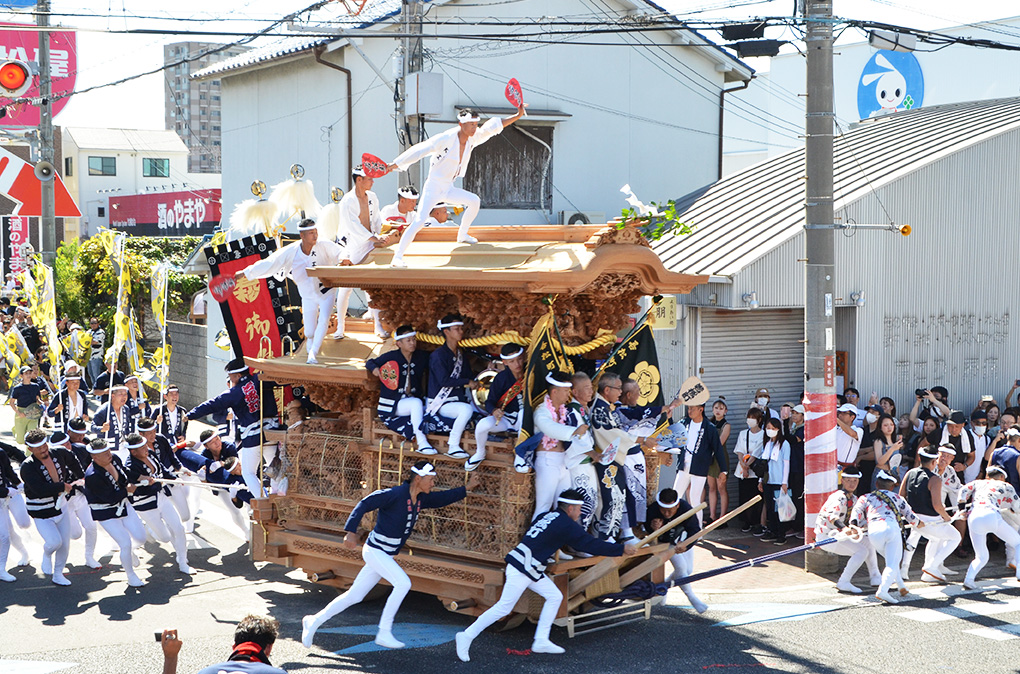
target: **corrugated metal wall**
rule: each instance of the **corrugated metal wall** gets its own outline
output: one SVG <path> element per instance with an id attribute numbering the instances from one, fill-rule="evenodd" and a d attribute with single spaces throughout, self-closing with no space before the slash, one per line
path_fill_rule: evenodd
<path id="1" fill-rule="evenodd" d="M 733 311 L 702 309 L 700 313 L 700 348 L 699 375 L 711 392 L 713 400 L 721 395 L 726 397 L 729 409 L 728 417 L 733 425 L 731 444 L 739 430 L 745 427 L 744 416 L 752 401 L 756 389 L 763 386 L 770 390 L 774 408 L 788 401 L 796 402 L 803 390 L 803 345 L 800 341 L 803 334 L 803 310 Z"/>
<path id="2" fill-rule="evenodd" d="M 930 165 L 849 206 L 844 212 L 858 222 L 885 222 L 890 218 L 913 226 L 911 237 L 860 231 L 851 239 L 837 238 L 837 280 L 840 290 L 866 290 L 866 305 L 857 311 L 857 387 L 893 396 L 902 411 L 909 411 L 915 387 L 943 384 L 950 390 L 950 404 L 969 411 L 981 394 L 992 394 L 1001 403 L 1013 380 L 1020 378 L 1020 336 L 1013 326 L 1019 270 L 1020 236 L 1016 221 L 1020 203 L 1020 131 L 1012 131 Z"/>

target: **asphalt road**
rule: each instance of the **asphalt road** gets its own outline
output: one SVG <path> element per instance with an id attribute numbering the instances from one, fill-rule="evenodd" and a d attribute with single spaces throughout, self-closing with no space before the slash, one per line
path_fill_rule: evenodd
<path id="1" fill-rule="evenodd" d="M 191 539 L 190 561 L 196 572 L 190 579 L 178 573 L 169 548 L 149 543 L 141 557 L 150 579 L 145 588 L 129 589 L 117 563 L 104 554 L 105 568 L 96 572 L 83 566 L 79 541 L 72 547 L 70 587 L 55 587 L 32 566 L 16 569 L 17 583 L 0 585 L 0 674 L 141 674 L 161 671 L 161 653 L 152 635 L 163 628 L 177 628 L 184 642 L 179 671 L 188 674 L 227 657 L 235 622 L 248 612 L 269 613 L 282 622 L 282 637 L 273 651 L 273 663 L 291 672 L 450 672 L 460 671 L 515 672 L 702 672 L 706 671 L 849 672 L 1015 672 L 1020 633 L 1020 588 L 1015 581 L 983 580 L 984 591 L 966 592 L 959 586 L 935 587 L 912 583 L 918 594 L 896 606 L 882 606 L 873 599 L 838 595 L 826 581 L 804 574 L 798 584 L 775 587 L 777 577 L 786 582 L 791 572 L 776 565 L 742 574 L 740 585 L 729 587 L 724 575 L 704 582 L 702 597 L 712 606 L 706 614 L 696 615 L 678 590 L 671 591 L 649 620 L 568 639 L 564 629 L 554 628 L 553 639 L 568 649 L 566 656 L 528 654 L 533 626 L 483 634 L 473 645 L 471 664 L 457 661 L 452 640 L 468 619 L 445 612 L 434 598 L 411 593 L 399 614 L 395 634 L 410 644 L 404 651 L 378 651 L 372 641 L 383 600 L 369 601 L 328 622 L 309 651 L 300 646 L 300 617 L 325 605 L 336 593 L 307 582 L 300 571 L 250 562 L 243 539 L 226 518 L 219 501 L 203 500 L 203 519 Z M 1005 573 L 1000 552 L 982 578 Z M 99 548 L 109 545 L 103 534 Z"/>

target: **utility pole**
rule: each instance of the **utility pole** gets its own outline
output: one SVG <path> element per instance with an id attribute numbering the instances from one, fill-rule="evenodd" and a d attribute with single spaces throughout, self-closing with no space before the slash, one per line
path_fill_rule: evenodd
<path id="1" fill-rule="evenodd" d="M 421 0 L 402 0 L 401 26 L 404 36 L 402 40 L 402 60 L 401 79 L 398 97 L 398 119 L 401 126 L 401 136 L 404 140 L 401 149 L 406 149 L 422 140 L 421 118 L 406 108 L 408 74 L 420 72 L 422 67 L 422 39 L 411 35 L 421 35 L 423 18 L 423 6 Z M 415 164 L 406 171 L 406 180 L 417 188 L 421 190 L 421 173 L 420 164 Z M 402 173 L 401 184 L 406 184 Z"/>
<path id="2" fill-rule="evenodd" d="M 805 214 L 805 389 L 806 393 L 805 456 L 805 538 L 813 541 L 813 528 L 816 517 L 827 495 L 837 489 L 835 444 L 836 426 L 834 285 L 835 273 L 833 185 L 833 146 L 834 134 L 832 0 L 805 0 L 807 77 L 805 162 L 806 170 Z M 826 553 L 806 555 L 805 563 L 809 571 Z"/>
<path id="3" fill-rule="evenodd" d="M 52 89 L 50 59 L 50 39 L 49 24 L 50 0 L 37 0 L 37 25 L 39 29 L 39 52 L 38 57 L 40 93 L 39 155 L 41 160 L 53 165 L 55 157 L 52 112 Z M 41 217 L 42 233 L 41 250 L 44 262 L 52 266 L 54 261 L 57 245 L 55 214 L 54 180 L 41 181 Z"/>

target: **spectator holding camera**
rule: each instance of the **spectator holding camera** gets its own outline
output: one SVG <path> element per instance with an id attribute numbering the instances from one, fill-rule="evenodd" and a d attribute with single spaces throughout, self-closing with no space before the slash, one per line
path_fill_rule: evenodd
<path id="1" fill-rule="evenodd" d="M 915 389 L 915 403 L 909 415 L 916 430 L 921 430 L 923 420 L 932 416 L 939 425 L 951 415 L 951 410 L 948 406 L 948 390 L 941 386 L 936 386 L 929 389 Z"/>
<path id="2" fill-rule="evenodd" d="M 200 670 L 197 674 L 218 674 L 223 671 L 233 674 L 287 674 L 284 670 L 272 666 L 269 659 L 273 646 L 279 635 L 279 622 L 267 616 L 248 614 L 238 623 L 234 635 L 234 643 L 232 651 L 226 662 L 210 666 Z M 162 633 L 161 643 L 164 656 L 164 665 L 163 674 L 177 674 L 177 662 L 179 653 L 183 645 L 175 630 L 167 630 Z"/>

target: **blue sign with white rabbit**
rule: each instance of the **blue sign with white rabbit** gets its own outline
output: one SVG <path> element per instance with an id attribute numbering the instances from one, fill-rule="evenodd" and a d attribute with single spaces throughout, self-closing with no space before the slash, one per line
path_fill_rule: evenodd
<path id="1" fill-rule="evenodd" d="M 860 118 L 865 119 L 900 110 L 906 110 L 921 107 L 924 94 L 924 77 L 919 63 L 912 53 L 881 50 L 873 55 L 864 67 L 858 83 L 858 107 Z"/>

